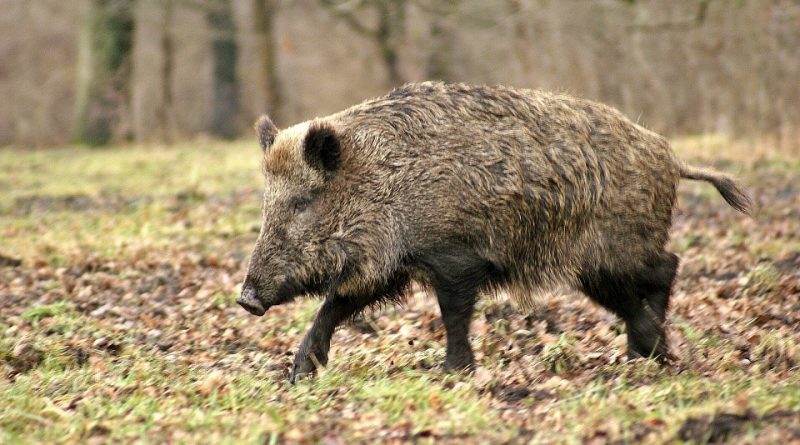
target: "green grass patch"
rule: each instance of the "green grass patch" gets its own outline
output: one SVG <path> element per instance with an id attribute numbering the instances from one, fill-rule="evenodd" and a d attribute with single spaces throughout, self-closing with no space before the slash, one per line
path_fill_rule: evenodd
<path id="1" fill-rule="evenodd" d="M 195 143 L 172 147 L 128 146 L 105 149 L 71 148 L 49 151 L 0 150 L 0 254 L 23 261 L 21 266 L 0 266 L 0 443 L 287 443 L 421 442 L 494 443 L 676 442 L 687 422 L 719 414 L 751 413 L 732 438 L 756 442 L 763 437 L 789 443 L 798 417 L 775 415 L 800 413 L 800 337 L 796 305 L 800 279 L 793 269 L 800 230 L 797 181 L 800 159 L 768 146 L 754 146 L 713 136 L 679 139 L 674 145 L 681 159 L 734 173 L 758 188 L 765 209 L 754 223 L 729 211 L 713 187 L 701 184 L 681 185 L 679 203 L 692 211 L 678 214 L 672 244 L 683 261 L 668 319 L 675 362 L 663 368 L 648 360 L 624 361 L 624 325 L 580 296 L 560 296 L 534 316 L 481 304 L 475 316 L 473 343 L 480 368 L 471 373 L 452 374 L 442 371 L 445 337 L 434 298 L 414 297 L 402 306 L 375 309 L 367 321 L 335 333 L 329 365 L 314 378 L 291 384 L 286 380 L 296 348 L 315 315 L 320 300 L 306 299 L 270 309 L 262 319 L 248 316 L 234 303 L 260 223 L 261 188 L 260 151 L 255 143 Z M 714 433 L 708 426 L 691 438 L 700 444 Z"/>

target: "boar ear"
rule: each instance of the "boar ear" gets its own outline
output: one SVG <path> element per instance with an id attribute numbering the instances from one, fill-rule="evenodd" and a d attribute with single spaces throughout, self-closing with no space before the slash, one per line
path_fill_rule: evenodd
<path id="1" fill-rule="evenodd" d="M 310 126 L 303 142 L 304 158 L 307 163 L 312 167 L 318 170 L 326 172 L 333 172 L 339 168 L 341 146 L 339 139 L 334 129 L 329 123 L 323 122 L 313 122 Z"/>
<path id="2" fill-rule="evenodd" d="M 259 143 L 263 151 L 267 151 L 274 141 L 278 131 L 277 127 L 267 115 L 262 115 L 256 122 L 254 126 L 258 137 Z"/>

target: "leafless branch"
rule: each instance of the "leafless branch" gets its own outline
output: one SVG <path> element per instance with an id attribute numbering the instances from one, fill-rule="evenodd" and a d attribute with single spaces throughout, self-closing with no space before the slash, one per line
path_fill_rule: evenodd
<path id="1" fill-rule="evenodd" d="M 358 33 L 366 36 L 373 37 L 378 33 L 378 31 L 370 28 L 358 19 L 356 17 L 353 11 L 363 5 L 366 2 L 360 1 L 336 2 L 332 0 L 320 0 L 320 3 L 338 18 L 344 21 L 351 28 Z"/>
<path id="2" fill-rule="evenodd" d="M 711 0 L 700 0 L 698 4 L 698 8 L 694 16 L 681 20 L 669 21 L 654 23 L 638 23 L 628 26 L 629 30 L 638 32 L 645 31 L 668 31 L 685 30 L 700 26 L 706 21 Z M 636 0 L 622 0 L 630 4 L 634 4 Z"/>

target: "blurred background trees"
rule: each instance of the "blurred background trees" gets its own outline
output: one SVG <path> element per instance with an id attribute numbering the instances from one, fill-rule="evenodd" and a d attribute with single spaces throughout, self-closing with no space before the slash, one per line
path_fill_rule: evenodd
<path id="1" fill-rule="evenodd" d="M 168 142 L 205 135 L 222 139 L 249 135 L 251 122 L 262 112 L 269 112 L 280 127 L 335 111 L 407 81 L 430 79 L 502 84 L 562 91 L 608 103 L 655 130 L 669 134 L 715 132 L 741 136 L 769 134 L 791 139 L 800 133 L 800 3 L 793 0 L 595 0 L 134 0 L 29 0 L 0 0 L 0 145 L 49 145 L 75 141 L 97 145 L 115 141 Z"/>
<path id="2" fill-rule="evenodd" d="M 235 137 L 238 132 L 238 123 L 240 112 L 240 89 L 238 73 L 239 53 L 237 38 L 237 28 L 233 18 L 233 8 L 230 0 L 209 0 L 205 11 L 208 27 L 211 35 L 212 81 L 212 101 L 211 108 L 212 116 L 209 127 L 210 132 L 216 136 L 229 139 Z"/>
<path id="3" fill-rule="evenodd" d="M 122 2 L 111 0 L 89 0 L 84 6 L 78 33 L 78 55 L 76 64 L 75 121 L 73 132 L 76 142 L 94 144 L 104 144 L 110 141 L 114 131 L 126 126 L 118 124 L 125 115 L 120 112 L 129 106 L 130 96 L 132 43 L 135 23 L 132 9 L 134 2 Z"/>

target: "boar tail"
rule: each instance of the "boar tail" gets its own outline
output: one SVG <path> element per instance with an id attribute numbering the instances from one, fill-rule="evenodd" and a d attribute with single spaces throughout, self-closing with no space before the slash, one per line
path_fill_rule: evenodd
<path id="1" fill-rule="evenodd" d="M 741 212 L 748 215 L 752 215 L 753 207 L 753 203 L 750 197 L 734 179 L 727 175 L 708 169 L 693 167 L 682 164 L 680 167 L 680 177 L 692 180 L 702 180 L 712 183 L 729 205 Z"/>

